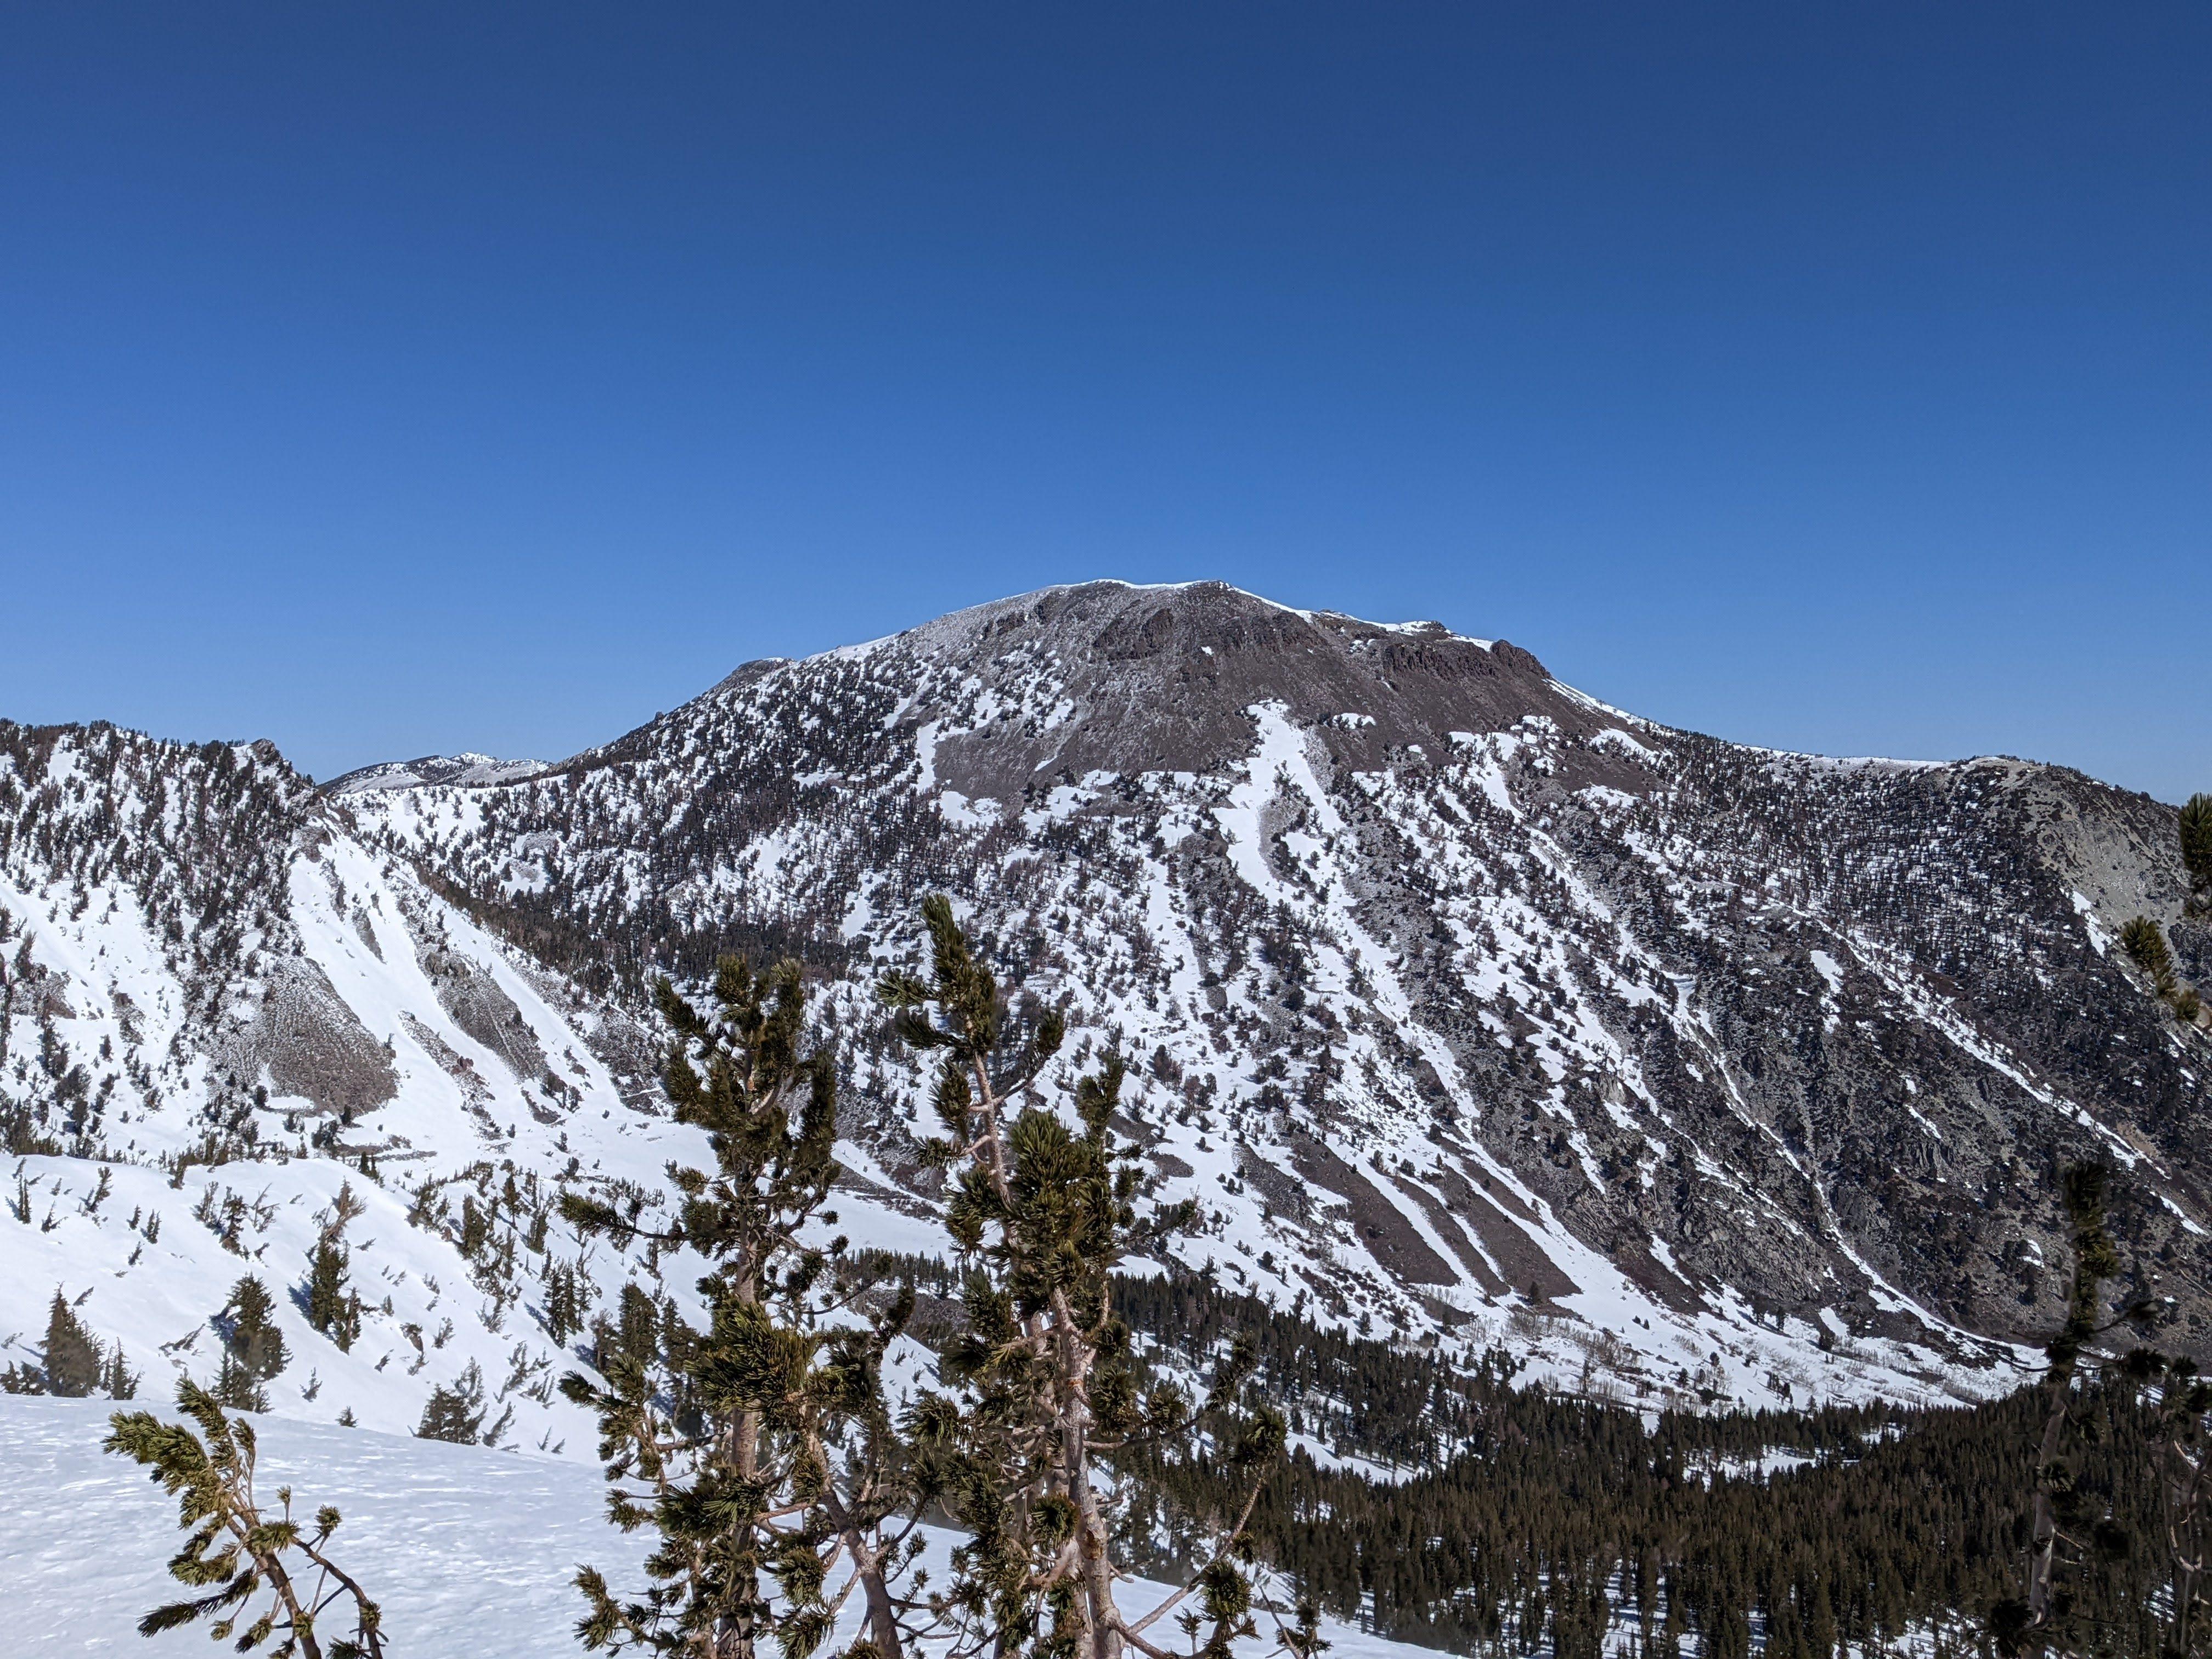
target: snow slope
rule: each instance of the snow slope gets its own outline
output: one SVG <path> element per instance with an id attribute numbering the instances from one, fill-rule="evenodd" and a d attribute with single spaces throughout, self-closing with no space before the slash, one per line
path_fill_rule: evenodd
<path id="1" fill-rule="evenodd" d="M 289 1480 L 306 1504 L 333 1503 L 345 1517 L 333 1554 L 380 1598 L 393 1654 L 404 1659 L 464 1659 L 581 1653 L 572 1634 L 580 1601 L 569 1583 L 579 1563 L 598 1565 L 617 1588 L 635 1583 L 644 1539 L 625 1537 L 602 1520 L 603 1483 L 597 1469 L 569 1461 L 447 1445 L 367 1431 L 260 1419 L 260 1484 L 266 1491 Z M 6 1652 L 15 1659 L 56 1659 L 88 1654 L 167 1656 L 209 1651 L 204 1626 L 140 1639 L 134 1624 L 149 1607 L 184 1594 L 162 1568 L 179 1540 L 174 1505 L 131 1462 L 99 1451 L 111 1403 L 0 1397 L 0 1484 L 10 1495 L 0 1510 L 0 1559 L 8 1575 Z M 1410 1659 L 1431 1650 L 1388 1642 L 1331 1620 L 1326 1630 L 1338 1659 Z M 1167 1591 L 1141 1581 L 1125 1587 L 1123 1606 L 1141 1613 Z M 848 1607 L 839 1639 L 857 1632 L 857 1607 Z M 940 1562 L 951 1535 L 938 1533 L 931 1556 Z"/>
<path id="2" fill-rule="evenodd" d="M 588 1449 L 591 1423 L 552 1387 L 580 1358 L 545 1326 L 547 1272 L 576 1273 L 586 1316 L 619 1291 L 632 1267 L 545 1218 L 562 1185 L 659 1184 L 669 1160 L 702 1161 L 704 1139 L 657 1115 L 651 1042 L 623 1017 L 528 961 L 392 860 L 361 847 L 272 755 L 201 750 L 93 729 L 0 756 L 0 784 L 20 787 L 24 827 L 0 841 L 0 1104 L 46 1148 L 0 1163 L 0 1364 L 37 1364 L 57 1290 L 104 1349 L 118 1345 L 149 1395 L 167 1398 L 179 1370 L 210 1380 L 221 1356 L 213 1319 L 241 1276 L 258 1274 L 273 1293 L 291 1363 L 268 1389 L 278 1413 L 411 1431 L 433 1387 L 458 1383 L 472 1364 L 509 1442 Z M 361 1336 L 345 1351 L 307 1324 L 303 1291 L 309 1255 L 338 1218 L 341 1191 L 358 1210 L 338 1231 L 363 1308 Z M 471 1255 L 464 1206 L 490 1215 Z"/>

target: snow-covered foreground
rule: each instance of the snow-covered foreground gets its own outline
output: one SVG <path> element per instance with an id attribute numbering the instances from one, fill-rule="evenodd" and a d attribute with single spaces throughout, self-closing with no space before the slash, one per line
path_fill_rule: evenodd
<path id="1" fill-rule="evenodd" d="M 394 1659 L 442 1659 L 581 1654 L 572 1629 L 581 1602 L 569 1583 L 579 1562 L 597 1564 L 618 1587 L 633 1584 L 645 1544 L 605 1524 L 599 1473 L 573 1461 L 448 1445 L 404 1437 L 260 1418 L 260 1490 L 266 1498 L 289 1480 L 306 1504 L 335 1503 L 345 1516 L 335 1554 L 380 1597 Z M 0 1650 L 18 1659 L 97 1653 L 168 1655 L 209 1651 L 204 1626 L 142 1640 L 136 1621 L 149 1607 L 184 1594 L 163 1565 L 179 1541 L 174 1504 L 132 1463 L 99 1450 L 113 1401 L 0 1396 L 0 1569 L 9 1587 Z M 1429 1651 L 1382 1640 L 1331 1621 L 1327 1631 L 1337 1659 L 1413 1659 Z M 1142 1582 L 1125 1587 L 1124 1606 L 1140 1612 L 1167 1592 Z"/>

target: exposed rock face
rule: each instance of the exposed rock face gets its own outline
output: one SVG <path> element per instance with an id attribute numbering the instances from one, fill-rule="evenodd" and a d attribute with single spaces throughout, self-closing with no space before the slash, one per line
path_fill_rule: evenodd
<path id="1" fill-rule="evenodd" d="M 1718 1388 L 1747 1398 L 1999 1389 L 2017 1376 L 2007 1350 L 2050 1327 L 2063 1273 L 2053 1168 L 2088 1155 L 2124 1164 L 2118 1226 L 2182 1308 L 2181 1338 L 2208 1348 L 2203 1036 L 2173 1025 L 2110 943 L 2136 912 L 2177 923 L 2185 891 L 2169 809 L 2063 770 L 2000 759 L 1932 766 L 1784 756 L 1652 726 L 1562 687 L 1516 647 L 1279 607 L 1215 584 L 1152 590 L 1103 582 L 1009 599 L 807 661 L 750 663 L 693 703 L 534 781 L 489 787 L 422 787 L 349 797 L 363 833 L 465 886 L 584 977 L 660 965 L 696 971 L 720 948 L 796 950 L 839 978 L 856 1014 L 869 972 L 912 952 L 914 902 L 932 888 L 953 892 L 1022 993 L 1070 1000 L 1083 1042 L 1114 1042 L 1140 1064 L 1132 1108 L 1170 1194 L 1199 1196 L 1209 1221 L 1188 1253 L 1221 1278 L 1370 1326 L 1516 1343 L 1571 1372 L 1578 1334 L 1601 1324 L 1625 1338 L 1627 1384 L 1660 1396 Z M 849 1052 L 860 1161 L 910 1168 L 911 1069 L 865 1035 Z"/>
<path id="2" fill-rule="evenodd" d="M 398 1091 L 391 1057 L 333 988 L 325 971 L 310 958 L 286 957 L 272 962 L 258 990 L 258 1001 L 251 1021 L 222 1051 L 225 1065 L 247 1089 L 265 1080 L 270 1094 L 307 1098 L 321 1113 L 350 1118 L 391 1101 Z"/>

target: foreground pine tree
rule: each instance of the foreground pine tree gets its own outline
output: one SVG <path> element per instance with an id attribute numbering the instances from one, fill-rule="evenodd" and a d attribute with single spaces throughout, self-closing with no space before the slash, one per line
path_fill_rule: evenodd
<path id="1" fill-rule="evenodd" d="M 291 1489 L 279 1489 L 275 1512 L 264 1511 L 255 1492 L 256 1439 L 250 1424 L 229 1419 L 214 1395 L 186 1379 L 179 1383 L 178 1406 L 201 1430 L 161 1422 L 149 1412 L 115 1413 L 103 1449 L 146 1466 L 152 1479 L 179 1500 L 179 1526 L 191 1535 L 168 1567 L 179 1582 L 208 1594 L 155 1608 L 137 1626 L 146 1637 L 207 1618 L 215 1621 L 210 1634 L 246 1654 L 262 1652 L 283 1659 L 381 1659 L 380 1612 L 362 1587 L 330 1559 L 327 1547 L 342 1518 L 333 1507 L 319 1509 L 311 1528 L 293 1517 Z M 351 1622 L 351 1633 L 323 1644 L 319 1622 L 335 1607 L 334 1626 Z M 269 1601 L 257 1615 L 252 1603 L 265 1592 Z"/>
<path id="2" fill-rule="evenodd" d="M 1072 1088 L 1073 1126 L 1041 1101 L 1042 1080 L 1064 1039 L 1060 1014 L 1043 1010 L 1026 1033 L 1016 1030 L 997 986 L 939 895 L 922 907 L 933 950 L 932 978 L 890 975 L 878 988 L 908 1044 L 940 1055 L 933 1101 L 943 1133 L 927 1151 L 954 1178 L 946 1226 L 969 1273 L 963 1298 L 967 1328 L 945 1350 L 942 1370 L 955 1391 L 925 1401 L 914 1424 L 927 1489 L 971 1534 L 955 1553 L 953 1577 L 934 1605 L 953 1627 L 955 1655 L 1035 1656 L 1036 1659 L 1117 1659 L 1128 1646 L 1153 1659 L 1171 1655 L 1158 1621 L 1175 1612 L 1192 1651 L 1220 1659 L 1237 1638 L 1255 1634 L 1248 1527 L 1262 1477 L 1283 1450 L 1285 1425 L 1274 1411 L 1234 1412 L 1247 1361 L 1235 1354 L 1200 1412 L 1171 1384 L 1140 1390 L 1127 1328 L 1112 1308 L 1113 1273 L 1121 1261 L 1190 1224 L 1194 1206 L 1172 1206 L 1140 1218 L 1138 1153 L 1117 1145 L 1111 1127 L 1124 1073 L 1114 1055 Z M 1103 1460 L 1139 1439 L 1195 1441 L 1203 1432 L 1249 1484 L 1240 1512 L 1224 1517 L 1210 1557 L 1184 1589 L 1139 1619 L 1119 1609 L 1114 1584 L 1129 1574 L 1114 1531 L 1117 1502 Z M 1305 1607 L 1297 1627 L 1278 1631 L 1293 1651 L 1318 1650 L 1315 1611 Z"/>
<path id="3" fill-rule="evenodd" d="M 623 1292 L 622 1326 L 607 1329 L 598 1346 L 605 1386 L 571 1373 L 562 1390 L 599 1413 L 611 1519 L 626 1530 L 653 1527 L 661 1540 L 646 1564 L 652 1583 L 639 1597 L 620 1600 L 595 1568 L 578 1575 L 589 1609 L 577 1628 L 586 1649 L 635 1647 L 701 1659 L 750 1659 L 769 1635 L 786 1659 L 805 1659 L 829 1634 L 836 1615 L 823 1592 L 842 1569 L 859 1583 L 870 1635 L 853 1651 L 901 1659 L 908 1613 L 896 1589 L 920 1543 L 881 1382 L 881 1358 L 913 1305 L 908 1290 L 869 1322 L 836 1322 L 850 1298 L 835 1268 L 843 1240 L 822 1251 L 801 1243 L 808 1224 L 836 1222 L 822 1207 L 835 1176 L 836 1092 L 828 1055 L 802 1054 L 806 1000 L 797 963 L 759 974 L 732 957 L 718 966 L 712 1015 L 694 1008 L 663 981 L 659 1000 L 675 1036 L 665 1081 L 678 1120 L 707 1130 L 716 1167 L 671 1170 L 681 1202 L 670 1225 L 642 1225 L 642 1210 L 568 1195 L 562 1214 L 582 1231 L 669 1249 L 688 1246 L 714 1265 L 698 1285 L 709 1316 L 700 1331 L 634 1286 Z"/>
<path id="4" fill-rule="evenodd" d="M 2212 1387 L 2191 1360 L 2139 1347 L 2127 1357 L 2124 1372 L 2147 1403 L 2156 1455 L 2162 1541 L 2172 1572 L 2160 1610 L 2166 1619 L 2160 1650 L 2170 1659 L 2185 1659 L 2212 1650 L 2212 1433 L 2208 1433 L 2208 1418 L 2212 1418 Z"/>
<path id="5" fill-rule="evenodd" d="M 2073 1267 L 2065 1317 L 2045 1349 L 2050 1363 L 2044 1385 L 2047 1402 L 2036 1461 L 2024 1595 L 1996 1603 L 1990 1612 L 1990 1631 L 2000 1654 L 2071 1653 L 2098 1645 L 2069 1583 L 2069 1574 L 2089 1563 L 2121 1559 L 2142 1547 L 2110 1510 L 2087 1496 L 2081 1480 L 2085 1430 L 2094 1419 L 2089 1394 L 2113 1371 L 2150 1385 L 2171 1379 L 2182 1391 L 2177 1399 L 2192 1398 L 2193 1368 L 2168 1371 L 2168 1362 L 2145 1347 L 2134 1350 L 2122 1367 L 2096 1345 L 2124 1326 L 2146 1330 L 2157 1322 L 2163 1304 L 2141 1291 L 2114 1310 L 2106 1288 L 2124 1269 L 2106 1218 L 2111 1172 L 2101 1164 L 2071 1166 L 2062 1176 L 2062 1194 L 2070 1228 Z M 2172 1429 L 2174 1457 L 2186 1466 L 2193 1451 L 2201 1456 L 2202 1436 L 2181 1425 Z M 2185 1495 L 2190 1519 L 2172 1540 L 2179 1550 L 2185 1531 L 2193 1545 L 2200 1497 L 2193 1486 Z M 2177 1562 L 2191 1584 L 2203 1569 L 2201 1559 Z M 2185 1626 L 2193 1610 L 2183 1607 Z"/>

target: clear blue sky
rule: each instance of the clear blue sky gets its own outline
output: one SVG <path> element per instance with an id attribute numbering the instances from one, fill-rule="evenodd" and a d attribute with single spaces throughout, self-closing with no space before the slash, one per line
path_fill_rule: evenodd
<path id="1" fill-rule="evenodd" d="M 1288 601 L 1512 638 L 1607 700 L 1727 737 L 1836 752 L 2029 754 L 2174 799 L 2212 781 L 2205 702 L 2212 558 L 2212 7 L 2180 6 L 1212 5 L 109 5 L 72 0 L 0 17 L 0 713 L 35 720 L 105 717 L 180 737 L 270 735 L 311 772 L 457 747 L 552 757 L 617 734 L 757 655 L 802 653 L 1054 580 L 1219 577 Z"/>

